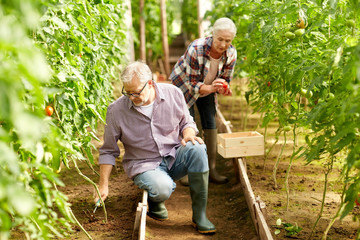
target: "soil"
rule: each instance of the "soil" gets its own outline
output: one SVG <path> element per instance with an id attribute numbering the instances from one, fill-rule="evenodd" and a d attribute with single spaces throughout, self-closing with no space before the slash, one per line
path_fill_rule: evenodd
<path id="1" fill-rule="evenodd" d="M 204 235 L 197 233 L 191 224 L 192 209 L 190 195 L 188 187 L 184 186 L 177 182 L 177 187 L 166 204 L 169 214 L 169 220 L 160 222 L 148 217 L 146 220 L 146 239 L 232 239 L 259 240 L 244 198 L 241 186 L 237 180 L 232 161 L 225 160 L 219 156 L 219 172 L 229 177 L 229 183 L 222 185 L 209 183 L 208 210 L 208 217 L 213 222 L 217 229 L 217 233 L 213 235 Z M 111 177 L 109 198 L 105 201 L 108 221 L 109 222 L 105 223 L 103 208 L 97 209 L 95 213 L 96 220 L 92 221 L 83 211 L 92 212 L 94 208 L 93 199 L 93 187 L 72 169 L 67 169 L 63 171 L 62 178 L 66 185 L 62 190 L 69 198 L 74 214 L 93 239 L 132 239 L 135 214 L 136 208 L 142 197 L 142 193 L 132 181 L 128 179 L 122 168 L 120 159 Z M 89 168 L 85 163 L 81 163 L 79 169 L 87 176 L 97 183 L 98 177 Z M 79 227 L 74 227 L 75 232 L 71 235 L 70 239 L 89 239 Z M 95 169 L 97 172 L 98 168 L 96 165 Z"/>
<path id="2" fill-rule="evenodd" d="M 286 193 L 284 187 L 285 176 L 292 150 L 293 143 L 288 140 L 276 174 L 277 184 L 276 188 L 273 179 L 273 168 L 281 146 L 281 139 L 279 145 L 275 145 L 264 165 L 264 156 L 246 158 L 247 171 L 255 196 L 259 196 L 266 204 L 266 216 L 267 222 L 274 239 L 286 239 L 284 229 L 280 229 L 280 234 L 275 235 L 276 225 L 276 220 L 281 218 L 282 222 L 297 225 L 303 229 L 291 238 L 300 239 L 320 239 L 330 220 L 336 213 L 340 200 L 341 181 L 340 174 L 340 163 L 329 176 L 329 187 L 323 214 L 311 238 L 310 234 L 320 210 L 324 184 L 324 168 L 319 164 L 312 164 L 306 165 L 304 159 L 298 159 L 293 162 L 289 179 L 290 193 L 289 207 L 286 211 Z M 218 239 L 225 240 L 230 239 L 259 240 L 245 200 L 241 185 L 237 180 L 233 162 L 218 155 L 218 171 L 229 178 L 229 183 L 223 185 L 209 184 L 208 211 L 208 217 L 216 225 L 217 233 L 213 235 L 200 235 L 191 225 L 191 205 L 189 189 L 177 182 L 177 188 L 166 203 L 169 213 L 169 220 L 162 222 L 146 217 L 146 239 Z M 68 196 L 75 216 L 93 239 L 132 239 L 136 207 L 141 200 L 142 193 L 126 175 L 121 167 L 121 158 L 119 158 L 111 176 L 109 198 L 105 201 L 108 221 L 105 222 L 103 209 L 99 208 L 95 213 L 96 221 L 90 221 L 84 211 L 92 212 L 94 208 L 93 197 L 93 186 L 83 179 L 74 169 L 63 169 L 60 175 L 66 186 L 60 189 Z M 245 114 L 246 109 L 250 113 L 242 98 L 235 98 L 219 99 L 222 113 L 233 125 L 232 131 L 251 131 L 255 130 L 263 134 L 263 129 L 259 128 L 259 114 Z M 341 221 L 337 219 L 328 234 L 326 239 L 337 240 L 345 240 L 356 239 L 356 232 L 359 228 L 359 219 L 356 223 L 351 218 L 360 216 L 360 210 L 357 206 L 352 213 Z M 97 184 L 98 176 L 83 162 L 78 164 L 82 172 Z M 70 235 L 69 239 L 89 239 L 78 226 L 74 226 L 74 233 Z M 277 128 L 276 123 L 272 123 L 268 134 L 274 133 Z M 266 147 L 270 147 L 273 140 L 270 135 L 266 143 Z M 219 126 L 219 132 L 223 131 L 225 127 Z M 100 129 L 99 134 L 101 140 L 102 134 Z M 101 143 L 95 142 L 98 148 Z M 93 153 L 97 160 L 97 152 Z M 94 166 L 96 172 L 99 166 Z"/>
<path id="3" fill-rule="evenodd" d="M 274 239 L 287 239 L 285 230 L 280 228 L 280 234 L 275 235 L 276 225 L 276 220 L 280 218 L 283 222 L 297 225 L 303 229 L 291 238 L 298 239 L 321 239 L 324 232 L 330 220 L 335 214 L 339 207 L 341 184 L 340 178 L 341 167 L 339 163 L 329 176 L 329 186 L 324 208 L 323 214 L 311 238 L 310 233 L 319 214 L 324 185 L 324 168 L 320 165 L 312 164 L 306 165 L 304 159 L 298 159 L 293 161 L 289 178 L 290 196 L 289 206 L 287 211 L 287 200 L 284 184 L 286 171 L 292 151 L 293 142 L 288 140 L 276 174 L 277 186 L 275 187 L 273 176 L 273 169 L 282 144 L 281 138 L 279 142 L 273 149 L 264 165 L 264 156 L 246 158 L 248 176 L 252 186 L 255 196 L 260 197 L 266 204 L 266 216 L 267 222 Z M 209 183 L 208 212 L 208 217 L 215 225 L 218 232 L 214 235 L 200 235 L 191 225 L 191 203 L 189 189 L 177 182 L 177 188 L 166 203 L 169 213 L 169 221 L 160 222 L 147 217 L 146 222 L 146 239 L 230 239 L 259 240 L 245 200 L 241 185 L 238 181 L 233 163 L 230 159 L 225 159 L 218 155 L 217 164 L 219 172 L 229 177 L 229 183 L 222 185 Z M 80 177 L 73 169 L 67 170 L 61 175 L 66 187 L 62 189 L 69 197 L 73 211 L 83 226 L 94 239 L 132 239 L 136 207 L 141 200 L 142 193 L 125 174 L 121 165 L 120 157 L 111 178 L 109 197 L 106 202 L 106 208 L 108 215 L 108 222 L 104 223 L 104 213 L 102 209 L 98 209 L 95 214 L 97 220 L 91 223 L 82 210 L 92 211 L 94 206 L 92 200 L 93 187 Z M 231 122 L 233 132 L 242 131 L 257 131 L 264 135 L 264 129 L 258 128 L 260 115 L 252 112 L 241 97 L 219 98 L 221 110 L 225 118 Z M 341 221 L 337 219 L 327 235 L 327 239 L 336 240 L 345 240 L 356 239 L 356 233 L 359 228 L 359 220 L 355 223 L 352 218 L 360 216 L 360 210 L 357 206 L 353 212 Z M 271 136 L 277 128 L 276 122 L 271 124 L 268 130 L 269 137 L 266 142 L 266 148 L 270 147 L 274 140 Z M 97 183 L 99 178 L 83 163 L 80 167 L 84 173 Z M 71 235 L 71 239 L 88 239 L 79 227 L 75 227 L 75 233 Z M 219 132 L 225 132 L 224 126 L 219 126 Z M 99 137 L 103 137 L 100 130 Z M 96 143 L 98 148 L 101 143 Z M 94 170 L 99 170 L 97 165 Z M 299 144 L 303 144 L 299 138 Z"/>

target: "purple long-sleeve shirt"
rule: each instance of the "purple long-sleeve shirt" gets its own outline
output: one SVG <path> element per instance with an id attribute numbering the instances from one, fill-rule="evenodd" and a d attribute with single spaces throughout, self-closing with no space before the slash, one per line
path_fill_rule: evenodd
<path id="1" fill-rule="evenodd" d="M 170 84 L 162 83 L 155 84 L 156 97 L 154 102 L 152 118 L 151 119 L 142 113 L 140 108 L 133 105 L 131 101 L 128 97 L 122 96 L 108 106 L 104 138 L 104 143 L 100 149 L 99 164 L 110 164 L 115 165 L 115 158 L 120 155 L 120 150 L 116 142 L 119 140 L 123 143 L 125 151 L 122 163 L 125 171 L 129 178 L 133 178 L 138 174 L 156 168 L 162 162 L 162 157 L 171 156 L 172 160 L 168 163 L 170 169 L 174 161 L 176 149 L 181 145 L 182 133 L 185 128 L 192 127 L 198 134 L 198 130 L 194 121 L 188 110 L 183 94 L 180 89 Z"/>

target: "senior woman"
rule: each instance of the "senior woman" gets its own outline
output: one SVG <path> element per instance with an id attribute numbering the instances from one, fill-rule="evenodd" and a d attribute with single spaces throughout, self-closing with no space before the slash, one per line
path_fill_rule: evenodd
<path id="1" fill-rule="evenodd" d="M 172 83 L 181 89 L 183 93 L 191 115 L 195 118 L 194 104 L 196 105 L 200 116 L 204 138 L 207 148 L 208 159 L 210 172 L 209 177 L 211 182 L 222 184 L 228 182 L 227 177 L 220 175 L 216 170 L 217 136 L 216 117 L 216 94 L 221 94 L 225 96 L 232 96 L 232 91 L 228 86 L 232 77 L 237 57 L 237 53 L 235 47 L 231 44 L 236 34 L 236 26 L 232 20 L 224 17 L 216 20 L 213 26 L 212 36 L 197 39 L 190 43 L 184 54 L 179 59 L 174 67 L 170 76 Z M 181 182 L 186 185 L 186 178 Z"/>

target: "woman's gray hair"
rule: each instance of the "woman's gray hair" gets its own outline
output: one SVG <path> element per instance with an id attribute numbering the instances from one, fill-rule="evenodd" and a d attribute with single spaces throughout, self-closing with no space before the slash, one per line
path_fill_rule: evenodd
<path id="1" fill-rule="evenodd" d="M 121 79 L 123 83 L 131 82 L 135 75 L 138 79 L 139 79 L 141 83 L 145 83 L 150 80 L 152 80 L 152 73 L 148 65 L 140 61 L 135 61 L 127 66 L 124 70 L 121 75 Z"/>
<path id="2" fill-rule="evenodd" d="M 235 35 L 237 30 L 236 26 L 232 20 L 228 18 L 224 17 L 216 20 L 213 26 L 213 35 L 216 35 L 216 32 L 219 30 L 227 30 Z"/>

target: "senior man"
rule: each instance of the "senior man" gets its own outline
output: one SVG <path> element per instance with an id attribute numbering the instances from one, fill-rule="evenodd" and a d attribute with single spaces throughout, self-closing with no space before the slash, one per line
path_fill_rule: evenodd
<path id="1" fill-rule="evenodd" d="M 178 88 L 170 84 L 155 83 L 152 79 L 152 73 L 148 66 L 141 62 L 134 62 L 127 66 L 120 78 L 123 83 L 122 96 L 108 106 L 104 139 L 104 143 L 99 151 L 100 176 L 99 189 L 102 200 L 105 200 L 109 192 L 108 184 L 111 171 L 115 163 L 115 158 L 121 154 L 117 144 L 118 140 L 122 141 L 125 150 L 122 162 L 125 171 L 128 175 L 140 189 L 146 189 L 149 194 L 148 200 L 149 206 L 148 216 L 161 221 L 168 219 L 168 213 L 164 202 L 170 197 L 176 186 L 175 181 L 188 174 L 193 213 L 192 222 L 197 231 L 203 234 L 211 234 L 216 232 L 215 226 L 208 219 L 206 215 L 209 170 L 205 144 L 202 139 L 196 136 L 198 130 L 188 109 L 182 93 Z M 96 196 L 94 202 L 99 201 Z"/>

